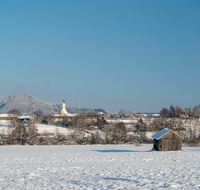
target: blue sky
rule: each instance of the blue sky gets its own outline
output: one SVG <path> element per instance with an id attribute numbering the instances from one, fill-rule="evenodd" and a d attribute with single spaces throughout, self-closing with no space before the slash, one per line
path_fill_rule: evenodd
<path id="1" fill-rule="evenodd" d="M 200 68 L 200 27 L 199 23 L 200 13 L 200 1 L 170 0 L 166 1 L 154 0 L 143 0 L 139 1 L 133 0 L 101 0 L 96 1 L 90 0 L 80 0 L 72 1 L 62 0 L 56 1 L 48 0 L 20 1 L 10 0 L 8 1 L 0 1 L 0 63 L 1 67 L 0 82 L 0 93 L 3 97 L 13 94 L 22 92 L 30 94 L 38 99 L 56 103 L 61 103 L 64 96 L 67 105 L 78 107 L 78 95 L 81 99 L 81 107 L 104 108 L 112 112 L 116 112 L 122 109 L 127 111 L 132 110 L 138 112 L 158 112 L 163 108 L 171 105 L 183 107 L 193 107 L 200 104 L 199 72 Z"/>

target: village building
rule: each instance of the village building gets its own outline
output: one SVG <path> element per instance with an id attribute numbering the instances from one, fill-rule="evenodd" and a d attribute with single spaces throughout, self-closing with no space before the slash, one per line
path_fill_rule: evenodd
<path id="1" fill-rule="evenodd" d="M 18 116 L 11 114 L 0 114 L 0 122 L 8 122 L 14 119 L 24 121 L 28 121 L 30 119 L 29 116 Z"/>
<path id="2" fill-rule="evenodd" d="M 152 136 L 154 140 L 154 143 L 153 148 L 158 151 L 175 151 L 182 150 L 182 142 L 184 139 L 178 135 L 178 134 L 173 131 L 166 128 L 165 128 L 160 131 Z"/>
<path id="3" fill-rule="evenodd" d="M 85 113 L 85 115 L 87 123 L 94 123 L 98 122 L 98 119 L 99 115 L 95 112 L 92 110 L 87 110 Z"/>
<path id="4" fill-rule="evenodd" d="M 105 116 L 104 119 L 107 123 L 114 124 L 119 123 L 130 124 L 134 124 L 138 123 L 138 119 L 129 119 L 125 118 L 125 119 L 111 118 L 109 116 Z"/>
<path id="5" fill-rule="evenodd" d="M 33 113 L 34 114 L 30 115 L 30 120 L 36 120 L 37 116 L 37 115 Z"/>
<path id="6" fill-rule="evenodd" d="M 17 119 L 22 121 L 25 122 L 26 122 L 30 120 L 30 117 L 28 116 L 17 116 Z"/>
<path id="7" fill-rule="evenodd" d="M 60 115 L 62 114 L 51 114 L 47 116 L 47 119 L 48 123 L 56 123 L 65 121 L 66 122 L 73 122 L 74 118 L 76 115 L 77 114 Z"/>
<path id="8" fill-rule="evenodd" d="M 12 114 L 0 114 L 0 122 L 7 122 L 11 120 L 12 119 L 16 119 L 17 117 Z"/>

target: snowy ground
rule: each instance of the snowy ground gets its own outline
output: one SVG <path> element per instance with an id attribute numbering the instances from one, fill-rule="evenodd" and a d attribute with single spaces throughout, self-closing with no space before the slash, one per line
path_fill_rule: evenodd
<path id="1" fill-rule="evenodd" d="M 56 131 L 63 134 L 68 135 L 72 132 L 69 131 L 73 131 L 72 130 L 62 127 L 58 127 L 54 125 L 48 125 L 40 124 L 36 124 L 37 130 L 38 128 L 38 133 L 42 134 L 45 133 L 50 133 L 55 134 L 56 132 Z"/>
<path id="2" fill-rule="evenodd" d="M 68 146 L 0 146 L 0 189 L 75 189 L 143 189 L 200 189 L 200 148 L 191 148 L 183 147 L 184 151 L 170 152 L 162 152 L 150 151 L 153 145 L 145 145 L 137 147 L 132 145 L 72 145 Z"/>

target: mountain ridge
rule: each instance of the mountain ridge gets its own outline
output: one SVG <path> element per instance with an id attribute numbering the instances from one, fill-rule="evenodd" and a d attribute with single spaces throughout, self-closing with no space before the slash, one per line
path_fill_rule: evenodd
<path id="1" fill-rule="evenodd" d="M 58 112 L 59 109 L 62 109 L 62 104 L 56 103 L 47 102 L 42 100 L 39 100 L 32 96 L 28 94 L 24 93 L 18 93 L 16 94 L 12 94 L 0 99 L 0 113 L 6 113 L 9 111 L 13 109 L 17 109 L 18 110 L 24 115 L 30 115 L 35 111 L 43 111 L 45 115 L 47 115 L 53 113 Z M 82 109 L 75 108 L 69 105 L 66 105 L 66 110 L 70 113 L 79 113 L 88 108 L 80 108 Z M 91 109 L 98 112 L 99 111 L 100 111 L 108 115 L 109 113 L 108 111 L 102 108 L 97 108 L 99 109 Z"/>

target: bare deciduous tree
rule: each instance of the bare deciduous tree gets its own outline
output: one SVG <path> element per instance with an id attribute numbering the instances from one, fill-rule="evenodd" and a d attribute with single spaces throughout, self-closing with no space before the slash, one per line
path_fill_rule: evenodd
<path id="1" fill-rule="evenodd" d="M 118 123 L 117 123 L 114 128 L 115 134 L 114 132 L 116 139 L 117 140 L 118 140 L 122 142 L 125 142 L 126 138 L 127 130 L 125 124 L 122 122 Z"/>
<path id="2" fill-rule="evenodd" d="M 34 122 L 40 123 L 44 120 L 44 116 L 45 116 L 43 112 L 40 110 L 39 111 L 35 111 L 32 113 L 36 115 L 36 121 Z"/>
<path id="3" fill-rule="evenodd" d="M 21 112 L 16 109 L 13 109 L 9 111 L 8 114 L 11 114 L 15 116 L 21 116 L 22 115 Z"/>
<path id="4" fill-rule="evenodd" d="M 28 121 L 27 124 L 26 128 L 27 128 L 28 141 L 29 143 L 27 144 L 34 144 L 37 139 L 38 133 L 38 129 L 37 129 L 35 124 L 34 121 Z"/>
<path id="5" fill-rule="evenodd" d="M 75 136 L 77 141 L 79 141 L 83 140 L 84 135 L 86 126 L 87 126 L 86 121 L 86 119 L 84 115 L 77 115 L 74 120 L 74 125 L 73 127 L 75 131 Z"/>
<path id="6" fill-rule="evenodd" d="M 179 117 L 183 114 L 183 111 L 181 107 L 177 106 L 175 108 L 175 114 L 178 118 Z"/>

